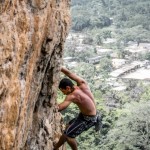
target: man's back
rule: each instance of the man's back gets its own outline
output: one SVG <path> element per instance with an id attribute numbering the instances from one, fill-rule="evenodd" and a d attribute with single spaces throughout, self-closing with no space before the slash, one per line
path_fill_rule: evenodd
<path id="1" fill-rule="evenodd" d="M 71 97 L 71 101 L 76 104 L 79 108 L 82 114 L 87 115 L 96 115 L 96 108 L 93 95 L 90 90 L 87 84 L 85 83 L 81 84 L 80 86 L 76 86 L 75 85 L 74 90 L 71 94 L 72 95 Z"/>

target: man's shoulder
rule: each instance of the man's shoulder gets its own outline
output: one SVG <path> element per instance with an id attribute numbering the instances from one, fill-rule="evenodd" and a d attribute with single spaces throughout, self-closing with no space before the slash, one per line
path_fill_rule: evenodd
<path id="1" fill-rule="evenodd" d="M 74 92 L 66 96 L 66 99 L 70 101 L 72 101 L 75 97 L 75 93 Z"/>
<path id="2" fill-rule="evenodd" d="M 77 89 L 76 88 L 72 94 L 72 97 L 75 98 L 80 95 L 81 95 L 85 92 L 88 87 L 86 86 L 79 86 Z"/>
<path id="3" fill-rule="evenodd" d="M 79 86 L 78 86 L 81 91 L 83 91 L 89 89 L 89 87 L 87 83 L 85 83 L 83 84 Z"/>

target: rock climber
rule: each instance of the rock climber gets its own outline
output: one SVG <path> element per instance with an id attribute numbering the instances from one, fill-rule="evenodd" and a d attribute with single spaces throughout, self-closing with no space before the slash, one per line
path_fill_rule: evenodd
<path id="1" fill-rule="evenodd" d="M 60 91 L 66 96 L 63 102 L 59 104 L 58 105 L 58 111 L 61 111 L 65 109 L 72 103 L 76 104 L 78 107 L 80 111 L 79 115 L 75 118 L 70 121 L 67 126 L 64 132 L 61 136 L 58 142 L 58 143 L 55 144 L 54 149 L 54 150 L 58 150 L 59 146 L 60 147 L 66 142 L 69 144 L 72 149 L 73 150 L 77 150 L 77 143 L 75 139 L 75 137 L 81 134 L 82 132 L 87 130 L 98 123 L 98 119 L 95 101 L 94 102 L 94 97 L 89 87 L 87 82 L 85 80 L 74 73 L 71 72 L 71 71 L 64 67 L 62 67 L 60 71 L 70 78 L 64 78 L 60 81 L 59 86 Z M 77 84 L 76 86 L 72 81 L 72 80 L 76 82 Z"/>

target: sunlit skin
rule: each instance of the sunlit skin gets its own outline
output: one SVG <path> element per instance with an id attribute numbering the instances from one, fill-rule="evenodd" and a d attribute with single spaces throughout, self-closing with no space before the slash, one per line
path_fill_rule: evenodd
<path id="1" fill-rule="evenodd" d="M 79 86 L 74 86 L 74 88 L 72 89 L 69 87 L 68 87 L 65 89 L 60 89 L 65 96 L 66 94 L 66 97 L 64 101 L 58 105 L 59 107 L 59 111 L 60 111 L 68 107 L 72 102 L 76 104 L 79 108 L 82 113 L 82 114 L 87 115 L 96 115 L 96 109 L 92 93 L 91 93 L 89 88 L 88 88 L 86 84 L 83 84 Z"/>
<path id="2" fill-rule="evenodd" d="M 78 86 L 74 85 L 72 89 L 70 86 L 66 86 L 66 88 L 64 89 L 60 89 L 63 94 L 67 96 L 66 97 L 64 101 L 58 105 L 58 110 L 61 111 L 65 109 L 72 103 L 76 104 L 79 108 L 80 112 L 84 115 L 88 115 L 91 116 L 96 115 L 96 108 L 94 100 L 94 97 L 90 90 L 90 89 L 86 81 L 75 74 L 71 72 L 67 69 L 63 67 L 61 68 L 61 72 L 62 72 L 71 79 L 75 81 L 76 81 L 77 85 Z M 56 150 L 61 146 L 67 141 L 70 146 L 72 149 L 73 150 L 77 150 L 77 144 L 75 139 L 73 138 L 67 137 L 67 136 L 63 134 L 60 139 L 59 141 L 55 146 L 55 150 Z"/>

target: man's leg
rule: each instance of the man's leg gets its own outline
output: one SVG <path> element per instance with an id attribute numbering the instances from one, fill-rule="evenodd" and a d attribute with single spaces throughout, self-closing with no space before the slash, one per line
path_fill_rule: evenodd
<path id="1" fill-rule="evenodd" d="M 76 138 L 71 138 L 67 136 L 64 134 L 60 137 L 60 138 L 58 142 L 54 147 L 54 150 L 56 150 L 60 147 L 67 141 L 67 142 L 72 149 L 73 150 L 77 150 L 77 143 L 75 139 Z"/>
<path id="2" fill-rule="evenodd" d="M 73 138 L 67 137 L 67 142 L 72 149 L 73 150 L 77 150 L 77 143 L 75 139 L 76 138 Z"/>
<path id="3" fill-rule="evenodd" d="M 62 134 L 58 142 L 58 144 L 57 142 L 54 146 L 54 150 L 56 150 L 64 144 L 67 140 L 66 135 L 64 134 Z M 69 125 L 68 123 L 66 126 L 66 130 L 69 126 Z"/>
<path id="4" fill-rule="evenodd" d="M 66 135 L 62 134 L 62 135 L 59 140 L 57 144 L 54 146 L 54 150 L 56 150 L 64 144 L 67 140 Z"/>

